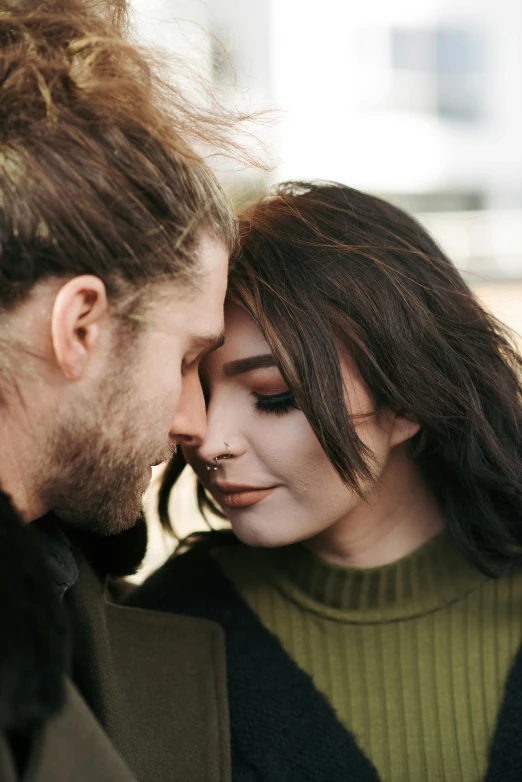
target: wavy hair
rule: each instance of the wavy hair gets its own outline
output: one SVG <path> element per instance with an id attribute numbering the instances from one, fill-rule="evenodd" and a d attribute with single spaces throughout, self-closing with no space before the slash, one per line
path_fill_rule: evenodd
<path id="1" fill-rule="evenodd" d="M 521 358 L 507 330 L 482 307 L 455 267 L 429 235 L 410 215 L 380 199 L 336 183 L 292 183 L 281 184 L 273 193 L 259 201 L 241 220 L 240 248 L 231 271 L 229 296 L 251 313 L 268 342 L 285 379 L 337 473 L 355 492 L 368 474 L 367 460 L 344 401 L 338 345 L 343 346 L 372 394 L 376 408 L 397 411 L 420 424 L 420 430 L 410 443 L 410 456 L 421 469 L 461 550 L 481 571 L 495 577 L 522 557 L 522 439 Z M 160 494 L 160 512 L 166 525 L 168 494 L 183 464 L 179 459 L 168 468 Z M 199 498 L 203 511 L 210 501 L 199 487 Z"/>
<path id="2" fill-rule="evenodd" d="M 126 4 L 120 0 L 0 0 L 0 315 L 27 297 L 34 284 L 47 277 L 91 273 L 103 279 L 112 303 L 132 302 L 157 281 L 176 278 L 187 284 L 197 279 L 197 263 L 194 250 L 204 230 L 234 247 L 237 227 L 228 202 L 212 171 L 195 148 L 240 154 L 230 132 L 242 118 L 220 110 L 215 101 L 204 109 L 192 102 L 178 85 L 161 77 L 161 55 L 150 49 L 141 49 L 126 39 Z M 182 78 L 184 62 L 174 60 Z"/>

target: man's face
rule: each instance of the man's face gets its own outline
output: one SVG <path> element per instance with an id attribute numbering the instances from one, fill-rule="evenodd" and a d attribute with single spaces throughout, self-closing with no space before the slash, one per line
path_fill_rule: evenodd
<path id="1" fill-rule="evenodd" d="M 47 477 L 44 481 L 45 504 L 74 526 L 89 527 L 103 534 L 114 534 L 133 525 L 140 514 L 142 497 L 151 479 L 151 466 L 172 457 L 176 442 L 198 445 L 205 432 L 205 409 L 198 373 L 199 359 L 219 343 L 223 330 L 223 305 L 226 288 L 228 253 L 222 244 L 207 237 L 201 241 L 198 255 L 200 272 L 197 290 L 174 284 L 164 286 L 146 310 L 146 324 L 139 335 L 115 334 L 114 345 L 99 373 L 99 382 L 94 393 L 77 395 L 59 418 L 50 441 Z"/>

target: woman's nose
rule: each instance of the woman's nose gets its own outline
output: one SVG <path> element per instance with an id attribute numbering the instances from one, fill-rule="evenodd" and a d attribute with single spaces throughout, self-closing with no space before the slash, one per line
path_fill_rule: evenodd
<path id="1" fill-rule="evenodd" d="M 202 442 L 200 446 L 196 448 L 196 454 L 198 458 L 209 466 L 209 467 L 216 466 L 216 460 L 227 459 L 232 456 L 232 450 L 228 442 L 223 439 L 223 435 L 222 433 L 217 437 L 206 437 Z"/>
<path id="2" fill-rule="evenodd" d="M 216 456 L 219 461 L 237 456 L 242 450 L 241 442 L 239 414 L 237 408 L 228 404 L 220 404 L 219 398 L 214 395 L 207 407 L 206 434 L 195 450 L 196 457 L 210 466 L 215 465 Z"/>

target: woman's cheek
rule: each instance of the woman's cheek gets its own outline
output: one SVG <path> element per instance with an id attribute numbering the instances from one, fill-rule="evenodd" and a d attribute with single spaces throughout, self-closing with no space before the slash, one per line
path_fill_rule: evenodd
<path id="1" fill-rule="evenodd" d="M 259 455 L 263 454 L 263 461 L 270 464 L 273 471 L 286 476 L 294 482 L 297 478 L 301 484 L 304 474 L 315 470 L 322 456 L 329 463 L 319 443 L 304 414 L 300 411 L 293 411 L 287 414 L 279 416 L 260 416 L 255 428 L 256 433 L 252 443 Z"/>

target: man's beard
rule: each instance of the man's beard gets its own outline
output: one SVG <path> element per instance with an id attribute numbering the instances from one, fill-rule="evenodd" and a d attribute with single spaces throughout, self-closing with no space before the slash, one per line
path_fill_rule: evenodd
<path id="1" fill-rule="evenodd" d="M 134 526 L 142 513 L 142 499 L 150 481 L 150 466 L 172 456 L 174 448 L 165 439 L 161 447 L 154 443 L 142 411 L 132 404 L 133 395 L 130 386 L 125 389 L 120 374 L 116 390 L 100 392 L 100 399 L 83 404 L 80 415 L 71 414 L 57 424 L 49 449 L 48 476 L 44 478 L 42 493 L 46 504 L 62 519 L 73 526 L 94 531 L 102 535 L 112 535 Z"/>

